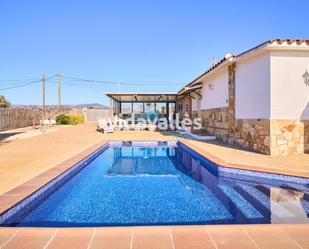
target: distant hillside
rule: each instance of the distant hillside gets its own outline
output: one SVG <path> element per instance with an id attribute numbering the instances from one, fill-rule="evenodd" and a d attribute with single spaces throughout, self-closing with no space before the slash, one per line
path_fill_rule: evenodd
<path id="1" fill-rule="evenodd" d="M 75 106 L 79 109 L 86 108 L 92 108 L 99 109 L 97 108 L 102 109 L 109 109 L 109 107 L 98 103 L 91 103 L 87 104 L 80 104 Z"/>

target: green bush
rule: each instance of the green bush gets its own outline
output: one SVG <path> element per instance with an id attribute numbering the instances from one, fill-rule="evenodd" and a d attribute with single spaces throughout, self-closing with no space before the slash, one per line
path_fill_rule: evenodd
<path id="1" fill-rule="evenodd" d="M 80 114 L 69 114 L 67 115 L 70 119 L 70 124 L 74 125 L 84 123 L 84 116 Z"/>
<path id="2" fill-rule="evenodd" d="M 74 125 L 84 123 L 84 116 L 79 114 L 62 114 L 56 117 L 56 121 L 57 125 Z"/>

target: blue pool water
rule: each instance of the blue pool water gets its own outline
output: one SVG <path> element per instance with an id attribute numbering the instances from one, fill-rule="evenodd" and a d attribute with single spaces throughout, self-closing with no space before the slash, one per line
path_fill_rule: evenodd
<path id="1" fill-rule="evenodd" d="M 183 147 L 124 147 L 108 148 L 70 180 L 33 209 L 28 211 L 17 224 L 10 224 L 20 226 L 49 226 L 53 227 L 78 226 L 148 225 L 171 224 L 225 224 L 258 223 L 307 223 L 309 214 L 309 192 L 308 185 L 302 184 L 288 183 L 283 181 L 259 180 L 252 177 L 250 181 L 241 178 L 218 176 L 217 168 L 203 160 Z"/>

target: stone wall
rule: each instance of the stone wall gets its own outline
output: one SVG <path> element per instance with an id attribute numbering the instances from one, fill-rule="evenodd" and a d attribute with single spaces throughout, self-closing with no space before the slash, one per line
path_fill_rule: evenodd
<path id="1" fill-rule="evenodd" d="M 309 121 L 293 120 L 270 120 L 270 130 L 271 134 L 270 145 L 271 155 L 283 155 L 297 153 L 301 153 L 308 152 L 309 148 L 308 149 L 309 136 L 308 138 L 309 126 Z"/>
<path id="2" fill-rule="evenodd" d="M 270 124 L 269 120 L 261 119 L 236 119 L 235 133 L 235 137 L 234 144 L 240 147 L 247 148 L 245 149 L 253 150 L 265 154 L 270 154 Z"/>
<path id="3" fill-rule="evenodd" d="M 201 110 L 199 114 L 195 114 L 196 116 L 200 116 L 202 120 L 202 126 L 209 134 L 214 135 L 216 136 L 219 141 L 230 143 L 233 143 L 232 139 L 233 137 L 233 126 L 232 128 L 233 123 L 230 119 L 229 111 L 228 107 L 224 107 L 226 108 L 218 108 L 203 110 Z"/>

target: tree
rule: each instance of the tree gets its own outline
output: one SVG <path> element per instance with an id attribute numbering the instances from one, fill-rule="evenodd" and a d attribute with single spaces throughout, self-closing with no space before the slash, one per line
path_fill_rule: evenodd
<path id="1" fill-rule="evenodd" d="M 7 100 L 4 96 L 0 95 L 0 108 L 6 108 L 10 107 L 11 104 L 10 101 Z"/>
<path id="2" fill-rule="evenodd" d="M 31 105 L 33 106 L 29 106 L 29 108 L 27 110 L 27 115 L 30 120 L 31 120 L 33 128 L 35 128 L 36 125 L 40 123 L 40 119 L 42 115 L 41 113 L 42 111 L 40 107 L 35 105 Z"/>

